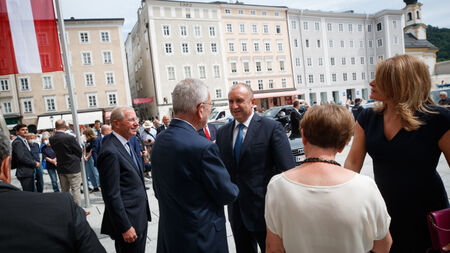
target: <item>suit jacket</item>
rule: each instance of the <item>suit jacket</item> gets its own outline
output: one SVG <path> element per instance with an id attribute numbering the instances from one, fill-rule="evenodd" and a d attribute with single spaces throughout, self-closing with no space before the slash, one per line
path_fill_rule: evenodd
<path id="1" fill-rule="evenodd" d="M 168 128 L 168 125 L 167 127 L 163 124 L 159 125 L 156 129 L 157 131 L 157 135 L 160 134 L 160 133 Z"/>
<path id="2" fill-rule="evenodd" d="M 133 161 L 133 159 L 117 137 L 112 134 L 103 137 L 103 143 L 97 160 L 100 182 L 102 189 L 102 194 L 105 205 L 105 210 L 101 227 L 101 233 L 110 235 L 114 239 L 122 237 L 122 233 L 126 232 L 132 225 L 138 236 L 143 236 L 147 229 L 147 222 L 151 220 L 150 212 L 141 163 L 138 162 L 138 167 Z M 136 156 L 137 161 L 140 159 Z"/>
<path id="3" fill-rule="evenodd" d="M 215 141 L 216 139 L 216 135 L 217 129 L 215 125 L 213 124 L 209 124 L 208 122 L 207 126 L 208 125 L 209 132 L 211 140 L 211 141 Z M 202 136 L 206 138 L 206 135 L 203 128 L 199 130 L 198 129 L 198 133 Z"/>
<path id="4" fill-rule="evenodd" d="M 94 162 L 94 166 L 97 167 L 97 161 L 98 155 L 102 146 L 102 142 L 103 138 L 101 134 L 94 139 L 92 149 L 92 157 Z"/>
<path id="5" fill-rule="evenodd" d="M 0 203 L 2 203 L 0 210 L 0 252 L 17 253 L 25 252 L 44 253 L 77 252 L 106 252 L 100 243 L 96 235 L 87 222 L 85 212 L 73 200 L 70 194 L 66 193 L 44 193 L 24 192 L 9 184 L 0 181 Z"/>
<path id="6" fill-rule="evenodd" d="M 158 200 L 160 211 L 160 218 L 158 226 L 158 235 L 157 252 L 228 252 L 225 224 L 224 206 L 234 201 L 238 193 L 238 187 L 232 183 L 224 165 L 220 159 L 217 145 L 205 138 L 200 136 L 194 128 L 183 120 L 174 119 L 170 122 L 170 127 L 159 135 L 154 144 L 151 157 L 154 193 Z"/>
<path id="7" fill-rule="evenodd" d="M 58 173 L 65 174 L 73 174 L 81 172 L 81 164 L 82 150 L 80 145 L 72 135 L 60 132 L 56 132 L 55 135 L 49 138 L 49 141 L 53 150 L 55 151 L 57 160 L 57 169 Z"/>
<path id="8" fill-rule="evenodd" d="M 221 157 L 225 164 L 233 182 L 238 185 L 240 193 L 236 202 L 228 206 L 229 218 L 232 225 L 237 225 L 233 217 L 240 214 L 245 227 L 250 231 L 264 231 L 266 226 L 264 216 L 265 195 L 267 190 L 268 183 L 273 176 L 291 168 L 295 167 L 294 159 L 290 147 L 284 128 L 279 122 L 266 118 L 261 117 L 255 113 L 250 123 L 245 137 L 241 147 L 239 164 L 237 164 L 234 158 L 233 145 L 233 133 L 235 120 L 220 128 L 217 132 L 217 137 L 216 142 L 219 147 Z"/>
<path id="9" fill-rule="evenodd" d="M 300 128 L 300 122 L 303 116 L 300 113 L 297 109 L 295 109 L 291 111 L 290 115 L 291 133 L 290 137 L 288 138 L 299 138 L 301 137 Z"/>
<path id="10" fill-rule="evenodd" d="M 16 177 L 34 177 L 34 170 L 36 166 L 36 161 L 31 152 L 26 146 L 23 140 L 18 137 L 16 137 L 12 144 L 12 164 L 17 168 L 16 173 Z"/>

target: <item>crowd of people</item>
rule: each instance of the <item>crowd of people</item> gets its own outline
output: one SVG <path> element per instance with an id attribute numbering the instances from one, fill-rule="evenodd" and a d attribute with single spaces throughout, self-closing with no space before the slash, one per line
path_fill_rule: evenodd
<path id="1" fill-rule="evenodd" d="M 308 110 L 298 101 L 293 101 L 295 110 L 291 114 L 291 138 L 302 137 L 306 158 L 299 166 L 295 165 L 285 130 L 279 122 L 261 116 L 254 112 L 255 99 L 251 87 L 242 83 L 231 85 L 228 95 L 229 108 L 234 119 L 219 129 L 207 123 L 212 104 L 208 86 L 200 80 L 186 79 L 179 82 L 173 90 L 173 120 L 164 115 L 162 122 L 146 120 L 141 126 L 132 107 L 117 107 L 111 112 L 109 125 L 96 122 L 93 128 L 85 128 L 83 146 L 69 133 L 63 120 L 56 121 L 54 133 L 43 133 L 40 146 L 35 135 L 28 134 L 26 125 L 17 125 L 10 159 L 10 142 L 0 135 L 0 154 L 1 164 L 0 201 L 9 205 L 0 209 L 0 225 L 31 230 L 46 226 L 47 218 L 30 223 L 18 221 L 25 210 L 46 204 L 58 205 L 51 213 L 60 219 L 60 241 L 43 233 L 19 244 L 20 236 L 0 247 L 1 252 L 39 251 L 32 242 L 38 239 L 58 250 L 45 252 L 104 252 L 80 207 L 80 161 L 85 162 L 88 179 L 93 186 L 92 191 L 100 191 L 106 204 L 100 232 L 109 235 L 115 242 L 116 252 L 144 252 L 148 225 L 151 215 L 145 183 L 151 172 L 154 193 L 159 205 L 157 252 L 228 252 L 224 209 L 226 205 L 237 252 L 302 252 L 424 252 L 432 246 L 426 219 L 428 212 L 449 208 L 448 196 L 436 168 L 441 153 L 450 164 L 450 110 L 434 104 L 430 97 L 430 76 L 425 64 L 413 56 L 401 55 L 378 62 L 375 80 L 371 82 L 371 98 L 381 102 L 374 108 L 363 109 L 357 99 L 351 111 L 343 106 L 330 104 L 311 106 Z M 57 177 L 63 192 L 71 192 L 74 200 L 66 194 L 42 194 L 42 169 L 48 170 L 54 192 L 59 191 Z M 359 174 L 367 153 L 373 158 L 374 179 Z M 342 152 L 353 136 L 352 146 L 343 166 L 335 161 L 336 154 Z M 15 168 L 23 192 L 10 185 L 10 167 Z M 0 228 L 0 239 L 6 232 Z M 15 212 L 12 219 L 9 212 Z"/>

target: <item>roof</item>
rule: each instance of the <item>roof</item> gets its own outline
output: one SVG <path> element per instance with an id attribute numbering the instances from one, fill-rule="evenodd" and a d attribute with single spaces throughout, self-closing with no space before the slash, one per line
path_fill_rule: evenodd
<path id="1" fill-rule="evenodd" d="M 426 48 L 434 50 L 437 50 L 440 49 L 427 40 L 421 40 L 416 38 L 413 34 L 409 33 L 405 33 L 404 36 L 404 40 L 405 48 Z"/>

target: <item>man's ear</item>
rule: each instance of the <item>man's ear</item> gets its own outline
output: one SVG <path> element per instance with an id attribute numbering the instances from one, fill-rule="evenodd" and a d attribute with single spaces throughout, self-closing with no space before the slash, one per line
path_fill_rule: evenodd
<path id="1" fill-rule="evenodd" d="M 10 165 L 11 156 L 8 156 L 2 160 L 0 166 L 0 180 L 5 182 L 9 184 L 11 183 Z"/>
<path id="2" fill-rule="evenodd" d="M 304 146 L 307 142 L 307 141 L 304 137 L 303 129 L 299 130 L 301 131 L 302 143 Z"/>

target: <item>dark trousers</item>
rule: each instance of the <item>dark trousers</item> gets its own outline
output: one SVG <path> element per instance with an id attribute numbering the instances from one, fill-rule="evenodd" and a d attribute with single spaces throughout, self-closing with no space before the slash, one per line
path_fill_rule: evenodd
<path id="1" fill-rule="evenodd" d="M 33 192 L 35 188 L 34 177 L 18 177 L 19 182 L 20 181 L 23 191 L 26 191 Z"/>
<path id="2" fill-rule="evenodd" d="M 147 234 L 147 229 L 146 229 L 144 234 L 138 234 L 138 239 L 133 243 L 126 243 L 123 239 L 123 237 L 117 238 L 115 238 L 115 248 L 117 253 L 144 253 L 145 251 L 146 242 Z"/>
<path id="3" fill-rule="evenodd" d="M 257 245 L 259 245 L 262 253 L 264 253 L 266 244 L 265 243 L 266 235 L 266 231 L 249 231 L 245 226 L 242 220 L 240 215 L 233 215 L 233 221 L 231 224 L 233 235 L 236 247 L 236 253 L 258 253 Z"/>

